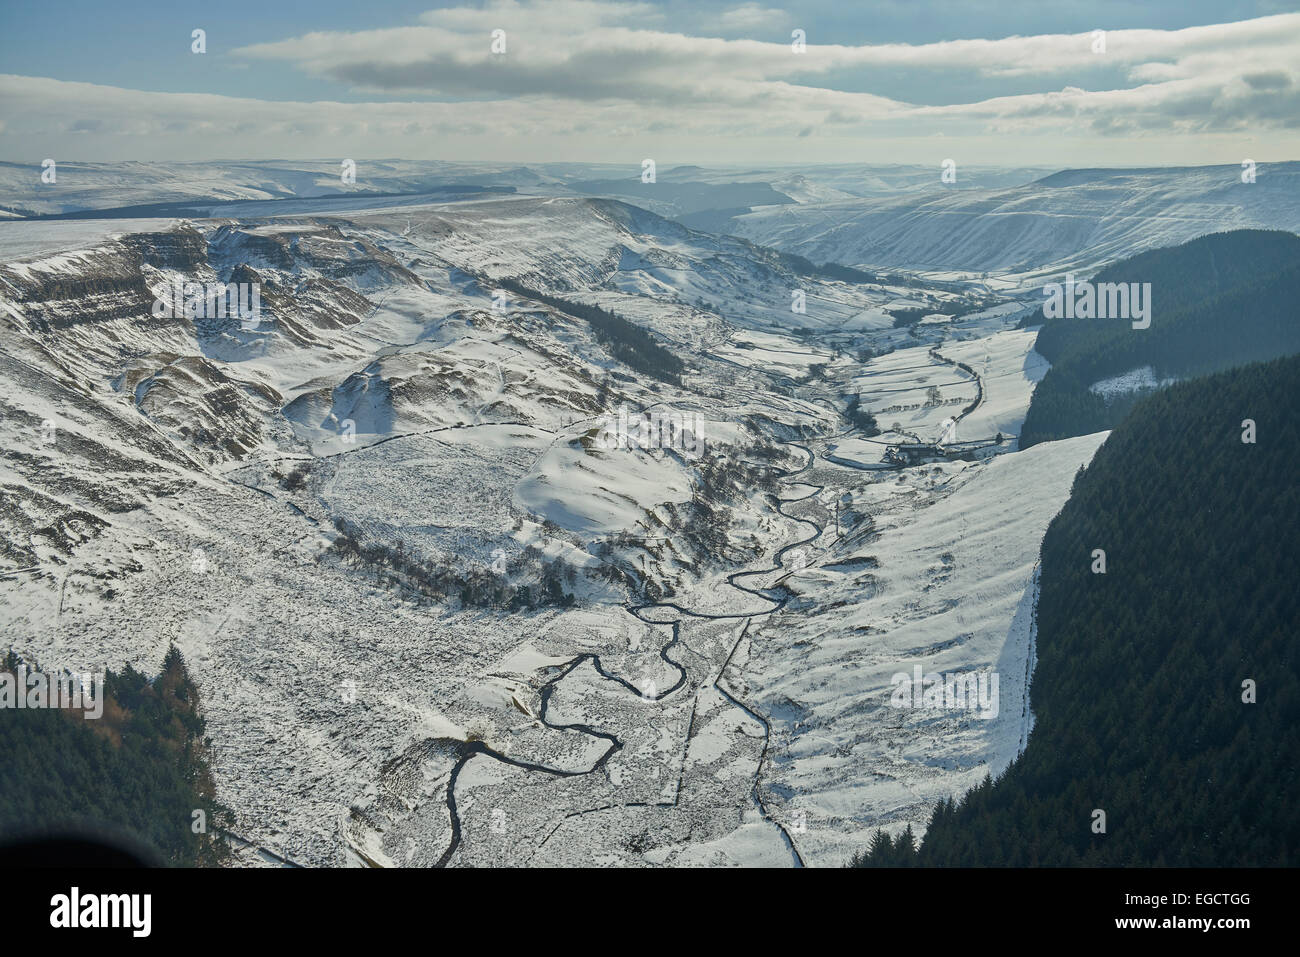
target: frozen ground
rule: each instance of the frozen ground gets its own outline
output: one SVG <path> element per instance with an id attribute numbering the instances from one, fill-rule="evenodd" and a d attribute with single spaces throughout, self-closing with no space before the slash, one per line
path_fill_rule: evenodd
<path id="1" fill-rule="evenodd" d="M 99 243 L 128 227 L 76 235 L 72 253 L 43 250 L 0 269 L 0 371 L 8 442 L 0 466 L 0 592 L 5 630 L 16 650 L 56 667 L 157 666 L 170 642 L 185 652 L 205 698 L 220 797 L 235 810 L 243 863 L 386 866 L 443 864 L 838 865 L 866 843 L 873 827 L 923 823 L 932 802 L 1003 766 L 1023 743 L 1033 564 L 1042 532 L 1103 435 L 1017 450 L 1010 441 L 970 460 L 881 468 L 886 443 L 935 440 L 958 412 L 958 440 L 1016 433 L 1043 364 L 1013 302 L 911 330 L 895 329 L 884 307 L 953 294 L 798 276 L 766 250 L 697 232 L 607 199 L 517 197 L 260 222 L 200 221 Z M 396 586 L 383 568 L 338 556 L 336 519 L 367 541 L 444 564 L 469 582 L 518 585 L 543 562 L 562 560 L 572 605 L 506 609 Z M 679 385 L 633 373 L 578 318 L 520 295 L 494 296 L 503 277 L 612 310 L 649 330 L 686 365 Z M 178 278 L 226 281 L 248 269 L 263 283 L 266 320 L 252 332 L 228 321 L 152 316 L 147 291 Z M 998 718 L 891 709 L 890 676 L 913 666 L 1000 674 Z M 689 415 L 704 439 L 703 453 L 601 446 L 600 431 L 623 408 Z M 840 414 L 852 394 L 898 433 L 862 436 Z M 807 292 L 807 313 L 791 314 L 791 289 Z"/>
<path id="2" fill-rule="evenodd" d="M 1143 366 L 1118 375 L 1097 381 L 1090 386 L 1088 390 L 1106 398 L 1138 391 L 1152 389 L 1178 381 L 1173 378 L 1157 379 L 1154 368 L 1150 366 Z"/>
<path id="3" fill-rule="evenodd" d="M 780 743 L 767 785 L 804 816 L 807 831 L 796 840 L 809 863 L 834 865 L 860 848 L 878 824 L 896 832 L 908 824 L 922 834 L 935 801 L 975 785 L 987 773 L 998 774 L 1023 745 L 1030 721 L 1025 699 L 1027 660 L 1032 641 L 1033 573 L 1043 532 L 1067 496 L 1075 470 L 1090 460 L 1105 433 L 1044 445 L 979 464 L 959 462 L 872 475 L 865 482 L 832 467 L 814 472 L 813 479 L 849 490 L 856 515 L 838 541 L 831 531 L 810 545 L 807 567 L 785 581 L 798 597 L 755 631 L 743 671 L 757 708 L 773 716 L 773 734 Z M 891 677 L 920 665 L 925 673 L 978 673 L 999 675 L 998 708 L 988 718 L 978 707 L 949 711 L 891 706 Z"/>
<path id="4" fill-rule="evenodd" d="M 132 232 L 167 229 L 175 222 L 169 219 L 126 220 L 78 220 L 56 221 L 30 220 L 0 221 L 0 262 L 12 262 L 46 256 L 57 252 L 94 246 L 109 238 Z"/>

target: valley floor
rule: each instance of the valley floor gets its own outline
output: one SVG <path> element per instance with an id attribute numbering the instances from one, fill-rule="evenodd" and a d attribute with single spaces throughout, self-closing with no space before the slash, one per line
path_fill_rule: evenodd
<path id="1" fill-rule="evenodd" d="M 483 253 L 470 242 L 371 218 L 358 227 L 372 251 L 373 310 L 307 348 L 225 335 L 204 361 L 240 380 L 247 396 L 277 395 L 284 414 L 262 425 L 246 404 L 209 419 L 252 453 L 206 464 L 160 451 L 146 470 L 117 465 L 113 451 L 147 418 L 147 442 L 178 441 L 170 423 L 201 412 L 183 377 L 169 364 L 168 406 L 147 403 L 162 374 L 43 397 L 30 385 L 48 361 L 34 334 L 0 355 L 24 421 L 56 416 L 71 458 L 59 459 L 28 430 L 0 467 L 15 561 L 0 574 L 7 635 L 20 653 L 62 667 L 156 663 L 174 642 L 202 690 L 220 796 L 237 818 L 237 858 L 245 865 L 843 865 L 877 828 L 922 830 L 935 800 L 959 793 L 1012 760 L 1028 734 L 1035 559 L 1044 530 L 1105 434 L 1015 450 L 1015 437 L 1044 364 L 1005 308 L 902 333 L 849 286 L 826 283 L 827 322 L 895 351 L 868 361 L 779 331 L 774 305 L 748 328 L 645 293 L 666 254 L 600 256 L 611 221 L 601 215 L 580 221 L 594 247 L 576 261 L 606 263 L 601 302 L 691 343 L 699 362 L 680 389 L 598 378 L 598 349 L 583 330 L 528 302 L 495 316 L 468 264 Z M 509 612 L 415 600 L 329 550 L 341 516 L 375 539 L 421 554 L 448 553 L 482 571 L 528 547 L 577 569 L 574 605 Z M 698 464 L 674 450 L 601 449 L 592 442 L 614 401 L 687 410 L 706 426 L 712 460 L 771 481 L 711 499 L 712 560 L 699 561 Z M 893 707 L 895 675 L 932 672 L 998 675 L 996 713 Z M 953 424 L 978 454 L 897 468 L 883 455 L 890 444 L 938 442 Z M 127 319 L 79 334 L 79 362 L 132 333 Z M 869 437 L 847 428 L 840 399 L 854 393 L 886 431 Z M 164 329 L 137 351 L 164 354 L 190 332 Z M 642 596 L 599 571 L 616 564 L 624 580 L 661 589 Z M 754 460 L 755 440 L 773 442 L 775 459 Z M 300 242 L 338 243 L 314 224 Z M 775 276 L 769 302 L 789 301 Z"/>

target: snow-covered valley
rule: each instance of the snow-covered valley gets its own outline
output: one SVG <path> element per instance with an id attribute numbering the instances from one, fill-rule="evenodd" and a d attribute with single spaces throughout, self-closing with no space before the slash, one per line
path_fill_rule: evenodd
<path id="1" fill-rule="evenodd" d="M 980 290 L 842 281 L 739 239 L 701 232 L 614 199 L 520 194 L 263 218 L 95 221 L 89 231 L 0 236 L 4 455 L 0 462 L 0 597 L 6 636 L 19 653 L 58 668 L 154 667 L 172 642 L 185 654 L 203 696 L 220 798 L 235 812 L 242 864 L 364 865 L 842 865 L 879 827 L 923 829 L 933 803 L 1006 766 L 1028 735 L 1034 567 L 1043 532 L 1105 433 L 1017 450 L 1018 429 L 1045 364 L 1014 300 L 991 305 Z M 504 281 L 631 320 L 684 363 L 678 381 L 637 373 L 575 312 L 505 287 Z M 896 675 L 929 672 L 998 675 L 997 713 L 894 706 Z M 250 329 L 235 316 L 158 315 L 154 297 L 177 282 L 259 284 L 262 320 Z M 618 417 L 658 411 L 690 425 L 646 444 L 604 441 Z M 948 315 L 897 328 L 889 311 L 939 305 Z M 869 436 L 844 416 L 852 395 L 883 431 Z M 933 451 L 902 464 L 886 453 L 902 444 Z M 432 591 L 415 566 L 459 588 Z"/>

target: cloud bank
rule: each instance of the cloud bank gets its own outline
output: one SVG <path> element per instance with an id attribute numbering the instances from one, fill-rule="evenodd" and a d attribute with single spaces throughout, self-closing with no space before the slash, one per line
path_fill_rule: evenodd
<path id="1" fill-rule="evenodd" d="M 112 147 L 116 158 L 176 158 L 188 140 L 192 158 L 253 155 L 263 148 L 281 155 L 362 155 L 491 159 L 494 144 L 503 156 L 526 157 L 517 149 L 531 142 L 551 159 L 595 159 L 651 145 L 740 161 L 758 149 L 775 161 L 798 161 L 820 140 L 826 159 L 848 160 L 854 144 L 893 144 L 901 153 L 940 138 L 955 152 L 966 142 L 988 163 L 999 137 L 1008 153 L 1058 137 L 1104 141 L 1120 163 L 1160 162 L 1177 138 L 1185 138 L 1188 161 L 1221 161 L 1250 147 L 1257 153 L 1294 153 L 1300 136 L 1300 13 L 1180 29 L 969 39 L 919 44 L 837 45 L 810 35 L 801 51 L 789 36 L 799 25 L 783 10 L 750 1 L 682 25 L 650 3 L 565 0 L 544 3 L 496 0 L 481 7 L 460 6 L 425 13 L 410 27 L 346 32 L 312 32 L 219 53 L 240 64 L 271 64 L 344 85 L 369 102 L 289 102 L 202 94 L 143 91 L 37 77 L 0 75 L 0 111 L 6 155 Z M 872 79 L 904 69 L 909 78 L 907 99 L 871 93 Z M 941 102 L 938 79 L 970 92 L 961 102 Z M 991 94 L 1011 83 L 1020 92 Z M 727 38 L 714 33 L 765 37 Z"/>

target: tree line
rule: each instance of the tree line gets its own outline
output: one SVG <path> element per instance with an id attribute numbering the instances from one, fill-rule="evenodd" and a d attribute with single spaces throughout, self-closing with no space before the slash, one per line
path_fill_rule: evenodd
<path id="1" fill-rule="evenodd" d="M 498 284 L 526 298 L 542 302 L 586 322 L 598 342 L 607 349 L 612 357 L 635 370 L 664 382 L 680 385 L 680 376 L 685 368 L 684 361 L 659 344 L 649 332 L 637 325 L 601 307 L 577 302 L 529 288 L 516 279 L 497 279 Z"/>
<path id="2" fill-rule="evenodd" d="M 1149 251 L 1103 269 L 1091 281 L 1095 287 L 1102 283 L 1151 283 L 1151 326 L 1134 330 L 1126 319 L 1043 319 L 1040 312 L 1024 318 L 1024 324 L 1043 323 L 1034 348 L 1053 364 L 1033 393 L 1020 438 L 1021 449 L 1041 442 L 1110 429 L 1123 419 L 1146 390 L 1104 396 L 1089 390 L 1098 381 L 1150 365 L 1156 381 L 1194 376 L 1300 352 L 1300 329 L 1294 305 L 1300 292 L 1300 236 L 1282 231 L 1241 230 L 1205 236 L 1175 247 Z"/>
<path id="3" fill-rule="evenodd" d="M 144 844 L 164 865 L 209 866 L 228 862 L 231 849 L 219 829 L 233 826 L 233 814 L 217 801 L 208 737 L 198 688 L 188 673 L 182 653 L 173 646 L 167 651 L 158 675 L 151 677 L 126 664 L 120 671 L 105 671 L 102 715 L 87 719 L 79 709 L 50 707 L 0 710 L 0 832 L 8 838 L 59 833 L 93 834 L 116 843 Z M 0 669 L 14 676 L 25 663 L 29 672 L 43 672 L 38 663 L 25 661 L 11 649 L 0 663 Z"/>
<path id="4" fill-rule="evenodd" d="M 1293 356 L 1180 383 L 1144 398 L 1076 477 L 1069 500 L 1046 531 L 1041 550 L 1041 587 L 1037 609 L 1037 661 L 1030 694 L 1035 723 L 1025 751 L 997 778 L 936 806 L 919 849 L 911 852 L 880 836 L 853 862 L 860 866 L 1294 866 L 1300 862 L 1300 680 L 1299 591 L 1300 543 L 1291 531 L 1300 512 L 1300 417 L 1292 406 L 1300 384 L 1300 357 Z"/>
<path id="5" fill-rule="evenodd" d="M 336 557 L 353 567 L 373 575 L 376 581 L 393 588 L 412 601 L 441 603 L 455 598 L 463 606 L 518 611 L 550 606 L 567 607 L 574 604 L 575 596 L 569 588 L 576 582 L 577 571 L 561 558 L 545 559 L 540 549 L 530 545 L 508 559 L 501 553 L 499 567 L 454 565 L 445 557 L 431 559 L 409 548 L 400 539 L 391 544 L 367 540 L 359 525 L 337 516 L 333 522 L 337 535 L 321 558 Z"/>

